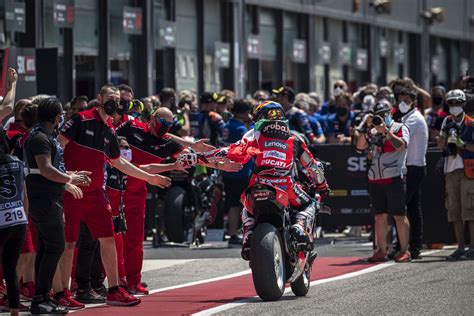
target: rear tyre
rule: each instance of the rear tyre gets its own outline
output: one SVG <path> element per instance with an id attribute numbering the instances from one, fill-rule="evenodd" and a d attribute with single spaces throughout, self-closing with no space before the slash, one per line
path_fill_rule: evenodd
<path id="1" fill-rule="evenodd" d="M 291 288 L 293 293 L 297 296 L 306 296 L 309 290 L 310 286 L 310 268 L 308 264 L 307 264 L 305 268 L 305 270 L 299 278 L 291 284 Z"/>
<path id="2" fill-rule="evenodd" d="M 286 279 L 285 272 L 285 257 L 282 242 L 278 230 L 272 225 L 268 223 L 262 223 L 257 226 L 252 235 L 250 255 L 250 259 L 254 286 L 259 297 L 264 301 L 275 301 L 280 299 L 284 292 Z"/>
<path id="3" fill-rule="evenodd" d="M 165 199 L 165 224 L 166 234 L 170 242 L 181 243 L 184 241 L 184 229 L 183 225 L 184 221 L 184 211 L 186 200 L 186 191 L 182 187 L 174 186 L 169 188 Z"/>

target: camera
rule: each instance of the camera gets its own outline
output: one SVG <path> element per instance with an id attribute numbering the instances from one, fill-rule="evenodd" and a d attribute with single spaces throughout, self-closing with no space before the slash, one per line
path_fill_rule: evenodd
<path id="1" fill-rule="evenodd" d="M 458 132 L 458 128 L 455 124 L 451 124 L 453 125 L 447 127 L 447 143 L 446 147 L 443 152 L 443 156 L 445 157 L 450 156 L 456 156 L 457 154 L 457 146 Z"/>
<path id="2" fill-rule="evenodd" d="M 124 233 L 127 231 L 127 224 L 124 213 L 122 208 L 122 206 L 120 211 L 119 209 L 119 215 L 113 218 L 113 220 L 114 230 L 115 234 Z"/>
<path id="3" fill-rule="evenodd" d="M 383 125 L 384 123 L 384 119 L 379 115 L 375 115 L 372 120 L 373 125 L 378 126 Z"/>

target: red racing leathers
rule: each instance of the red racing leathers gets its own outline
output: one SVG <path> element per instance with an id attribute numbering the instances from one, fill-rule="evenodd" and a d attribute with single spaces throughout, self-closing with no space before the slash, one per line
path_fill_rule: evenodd
<path id="1" fill-rule="evenodd" d="M 297 220 L 303 220 L 308 226 L 312 225 L 312 221 L 314 217 L 314 208 L 310 211 L 305 207 L 311 204 L 311 198 L 302 188 L 296 179 L 298 172 L 297 167 L 301 168 L 300 172 L 304 174 L 311 185 L 315 187 L 317 191 L 327 190 L 327 185 L 322 164 L 315 160 L 304 142 L 299 137 L 291 134 L 287 121 L 277 120 L 261 120 L 256 123 L 255 128 L 246 133 L 241 140 L 227 147 L 210 152 L 205 155 L 208 160 L 219 159 L 219 157 L 225 157 L 234 161 L 242 163 L 248 162 L 252 157 L 256 158 L 254 171 L 249 183 L 249 189 L 257 182 L 269 185 L 277 190 L 277 199 L 282 199 L 279 203 L 290 204 L 295 210 L 299 211 L 296 217 Z M 244 192 L 241 197 L 244 207 L 242 215 L 244 230 L 244 242 L 255 225 L 251 207 L 248 202 L 246 192 Z"/>

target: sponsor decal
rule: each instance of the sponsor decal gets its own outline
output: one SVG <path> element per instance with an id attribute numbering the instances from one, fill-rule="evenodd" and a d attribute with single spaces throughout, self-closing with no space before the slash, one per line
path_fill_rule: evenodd
<path id="1" fill-rule="evenodd" d="M 344 197 L 348 196 L 348 191 L 346 190 L 332 190 L 331 192 L 331 196 L 338 197 Z"/>
<path id="2" fill-rule="evenodd" d="M 87 135 L 94 136 L 94 131 L 90 130 L 87 130 L 86 128 L 85 133 Z"/>
<path id="3" fill-rule="evenodd" d="M 279 167 L 285 167 L 286 165 L 287 164 L 283 161 L 276 161 L 272 159 L 264 159 L 266 160 L 262 160 L 262 164 L 265 165 L 269 165 Z"/>
<path id="4" fill-rule="evenodd" d="M 259 183 L 268 184 L 285 183 L 287 182 L 287 179 L 271 179 L 263 178 L 259 178 L 258 181 Z"/>
<path id="5" fill-rule="evenodd" d="M 271 151 L 264 151 L 263 154 L 263 158 L 274 158 L 280 160 L 286 160 L 286 154 L 278 151 L 273 150 Z"/>
<path id="6" fill-rule="evenodd" d="M 273 140 L 271 141 L 265 141 L 263 145 L 264 148 L 276 148 L 281 149 L 285 151 L 288 150 L 288 144 L 285 143 L 280 141 Z"/>
<path id="7" fill-rule="evenodd" d="M 347 166 L 348 164 L 347 170 L 351 172 L 354 172 L 367 171 L 367 158 L 362 156 L 358 157 L 349 157 L 347 161 Z"/>
<path id="8" fill-rule="evenodd" d="M 134 139 L 135 137 L 138 141 L 143 142 L 143 138 L 141 137 L 142 136 L 136 133 L 133 133 Z"/>
<path id="9" fill-rule="evenodd" d="M 369 194 L 368 195 L 368 190 L 364 189 L 360 190 L 351 190 L 351 195 L 354 196 L 368 196 Z"/>
<path id="10" fill-rule="evenodd" d="M 274 132 L 284 134 L 289 134 L 289 129 L 287 125 L 283 122 L 276 121 L 272 123 L 267 125 L 263 128 L 262 133 L 269 133 Z"/>
<path id="11" fill-rule="evenodd" d="M 270 196 L 271 192 L 269 191 L 258 191 L 253 193 L 253 199 L 256 201 L 260 201 L 267 200 Z"/>
<path id="12" fill-rule="evenodd" d="M 353 214 L 353 209 L 351 208 L 341 208 L 341 212 L 339 213 L 347 215 L 348 214 Z"/>

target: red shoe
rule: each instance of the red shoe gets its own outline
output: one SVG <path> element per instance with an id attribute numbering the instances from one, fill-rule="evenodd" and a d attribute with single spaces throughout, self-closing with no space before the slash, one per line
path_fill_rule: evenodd
<path id="1" fill-rule="evenodd" d="M 19 311 L 21 312 L 25 312 L 29 311 L 29 306 L 25 305 L 21 303 L 20 302 Z"/>
<path id="2" fill-rule="evenodd" d="M 54 299 L 58 302 L 58 304 L 65 307 L 70 310 L 77 310 L 85 308 L 85 305 L 79 302 L 72 298 L 72 295 L 70 291 L 66 289 L 64 289 L 64 293 L 63 291 L 59 296 L 58 293 L 54 295 Z"/>
<path id="3" fill-rule="evenodd" d="M 398 263 L 402 263 L 411 262 L 412 260 L 411 253 L 409 251 L 405 251 L 405 252 L 398 255 L 394 258 L 394 261 Z"/>
<path id="4" fill-rule="evenodd" d="M 129 287 L 129 291 L 131 294 L 138 295 L 148 295 L 149 293 L 148 289 L 143 286 L 142 284 L 137 284 L 139 285 Z"/>
<path id="5" fill-rule="evenodd" d="M 373 256 L 369 257 L 367 260 L 370 262 L 384 262 L 388 260 L 387 256 L 387 252 L 378 251 L 374 253 Z"/>
<path id="6" fill-rule="evenodd" d="M 9 304 L 8 300 L 5 295 L 1 298 L 0 299 L 0 312 L 9 312 L 10 308 L 9 310 Z"/>
<path id="7" fill-rule="evenodd" d="M 112 293 L 109 292 L 106 299 L 106 303 L 107 305 L 118 306 L 132 306 L 137 305 L 141 303 L 140 299 L 135 297 L 127 292 L 123 288 L 119 287 L 119 288 L 116 292 Z"/>
<path id="8" fill-rule="evenodd" d="M 20 290 L 20 299 L 27 301 L 31 301 L 34 295 L 35 291 L 35 286 L 34 282 L 28 282 L 22 284 Z"/>

